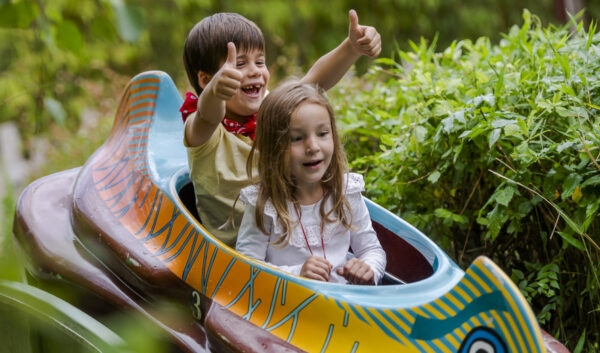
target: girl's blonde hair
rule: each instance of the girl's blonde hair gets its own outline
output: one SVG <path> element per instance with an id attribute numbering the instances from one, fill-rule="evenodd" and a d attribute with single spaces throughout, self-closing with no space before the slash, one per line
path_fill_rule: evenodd
<path id="1" fill-rule="evenodd" d="M 320 212 L 323 227 L 325 222 L 334 222 L 338 219 L 348 230 L 352 222 L 352 214 L 348 202 L 343 193 L 344 181 L 344 175 L 347 171 L 347 160 L 338 135 L 333 111 L 322 89 L 315 85 L 291 81 L 281 85 L 266 96 L 261 105 L 257 115 L 257 125 L 255 139 L 248 159 L 247 168 L 248 175 L 251 179 L 253 167 L 258 169 L 258 175 L 253 181 L 258 187 L 258 197 L 256 205 L 255 217 L 257 226 L 264 234 L 268 234 L 264 226 L 264 210 L 266 202 L 270 199 L 284 228 L 283 236 L 273 244 L 287 244 L 292 227 L 292 219 L 288 211 L 288 201 L 297 202 L 294 198 L 296 184 L 291 172 L 289 161 L 290 149 L 290 123 L 292 115 L 302 103 L 311 103 L 320 105 L 327 109 L 329 115 L 334 146 L 333 154 L 330 164 L 323 177 L 324 197 L 320 206 Z M 333 202 L 333 208 L 325 213 L 325 206 L 330 198 Z"/>

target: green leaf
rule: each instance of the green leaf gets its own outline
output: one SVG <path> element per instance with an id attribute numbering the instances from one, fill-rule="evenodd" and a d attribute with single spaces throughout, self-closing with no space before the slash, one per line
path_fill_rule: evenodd
<path id="1" fill-rule="evenodd" d="M 483 217 L 478 217 L 477 219 L 476 217 L 476 222 L 481 225 L 486 226 L 490 223 L 489 222 L 487 218 Z"/>
<path id="2" fill-rule="evenodd" d="M 482 72 L 480 71 L 476 71 L 475 74 L 475 76 L 478 82 L 479 83 L 481 84 L 486 83 L 490 81 L 489 77 Z"/>
<path id="3" fill-rule="evenodd" d="M 573 353 L 581 353 L 583 350 L 585 341 L 586 333 L 586 329 L 584 329 L 573 351 Z"/>
<path id="4" fill-rule="evenodd" d="M 493 128 L 501 128 L 507 126 L 511 124 L 516 124 L 517 122 L 517 120 L 513 119 L 496 119 L 491 124 Z"/>
<path id="5" fill-rule="evenodd" d="M 489 140 L 488 145 L 490 149 L 492 148 L 499 138 L 501 134 L 501 129 L 497 129 L 499 128 L 492 130 L 492 131 L 489 136 Z"/>
<path id="6" fill-rule="evenodd" d="M 395 66 L 399 65 L 392 59 L 388 58 L 378 58 L 377 60 L 376 58 L 376 63 L 391 66 Z"/>
<path id="7" fill-rule="evenodd" d="M 432 184 L 437 182 L 439 179 L 441 175 L 441 173 L 440 172 L 436 170 L 426 179 L 432 183 Z"/>
<path id="8" fill-rule="evenodd" d="M 130 43 L 138 41 L 145 29 L 145 18 L 143 10 L 139 7 L 126 4 L 121 0 L 111 0 L 111 4 L 116 15 L 118 33 L 123 40 Z"/>
<path id="9" fill-rule="evenodd" d="M 100 17 L 96 17 L 92 22 L 91 27 L 91 32 L 94 37 L 104 39 L 110 41 L 108 42 L 113 42 L 116 37 L 116 32 L 113 24 L 105 15 Z"/>
<path id="10" fill-rule="evenodd" d="M 558 115 L 562 117 L 566 117 L 573 116 L 572 111 L 569 110 L 565 108 L 558 106 L 554 108 Z"/>
<path id="11" fill-rule="evenodd" d="M 582 242 L 577 239 L 576 239 L 571 235 L 565 232 L 559 231 L 556 232 L 561 236 L 561 238 L 564 240 L 569 244 L 582 251 L 585 251 L 585 248 Z"/>
<path id="12" fill-rule="evenodd" d="M 517 269 L 512 269 L 512 276 L 510 276 L 514 279 L 512 280 L 516 279 L 515 283 L 516 282 L 517 282 L 524 279 L 525 277 L 522 271 L 521 271 Z"/>
<path id="13" fill-rule="evenodd" d="M 580 185 L 582 178 L 582 176 L 578 174 L 572 173 L 566 178 L 566 179 L 564 183 L 563 184 L 562 200 L 565 200 L 572 195 L 576 188 Z"/>
<path id="14" fill-rule="evenodd" d="M 561 152 L 568 148 L 572 147 L 575 144 L 571 141 L 567 141 L 562 143 L 557 146 L 557 152 Z"/>
<path id="15" fill-rule="evenodd" d="M 576 96 L 575 92 L 572 87 L 568 86 L 564 84 L 562 84 L 560 90 L 561 88 L 561 91 L 572 97 L 574 97 Z"/>
<path id="16" fill-rule="evenodd" d="M 33 1 L 19 1 L 17 2 L 10 2 L 0 5 L 0 28 L 22 28 L 20 29 L 28 28 L 37 17 L 39 12 L 37 4 Z"/>
<path id="17" fill-rule="evenodd" d="M 60 125 L 64 125 L 66 114 L 61 103 L 53 98 L 47 96 L 44 100 L 44 106 L 56 123 Z"/>
<path id="18" fill-rule="evenodd" d="M 426 141 L 425 140 L 427 136 L 427 132 L 428 132 L 426 128 L 422 126 L 417 126 L 414 133 L 417 140 L 417 141 L 421 143 Z"/>
<path id="19" fill-rule="evenodd" d="M 435 216 L 439 218 L 449 218 L 452 216 L 452 212 L 446 209 L 442 208 L 437 208 L 434 212 Z"/>
<path id="20" fill-rule="evenodd" d="M 597 22 L 596 22 L 593 20 L 590 21 L 589 29 L 587 35 L 588 37 L 586 43 L 586 50 L 589 50 L 591 44 L 594 37 L 594 34 L 597 27 Z"/>
<path id="21" fill-rule="evenodd" d="M 582 226 L 582 231 L 585 232 L 593 221 L 597 212 L 600 207 L 600 198 L 598 198 L 592 203 L 588 205 L 587 204 L 585 218 L 586 218 Z"/>
<path id="22" fill-rule="evenodd" d="M 55 39 L 57 44 L 59 48 L 63 49 L 68 50 L 78 55 L 80 55 L 83 44 L 83 38 L 75 24 L 69 21 L 65 20 L 56 24 L 56 35 Z"/>
<path id="23" fill-rule="evenodd" d="M 499 191 L 494 192 L 496 202 L 502 205 L 507 206 L 512 199 L 514 195 L 515 189 L 511 187 L 505 187 Z"/>
<path id="24" fill-rule="evenodd" d="M 588 186 L 596 185 L 600 184 L 600 175 L 596 175 L 592 177 L 587 179 L 581 184 L 581 188 L 584 188 Z"/>
<path id="25" fill-rule="evenodd" d="M 448 133 L 449 132 L 451 132 L 455 130 L 455 122 L 465 123 L 466 121 L 464 115 L 464 111 L 459 111 L 452 114 L 448 117 L 442 120 L 442 123 L 444 127 L 444 131 Z"/>
<path id="26" fill-rule="evenodd" d="M 438 208 L 434 211 L 434 215 L 439 218 L 440 218 L 457 223 L 461 223 L 464 224 L 468 223 L 468 219 L 464 216 L 456 214 L 446 209 L 442 208 Z"/>
<path id="27" fill-rule="evenodd" d="M 570 78 L 571 70 L 568 57 L 566 55 L 562 55 L 557 52 L 554 47 L 552 47 L 555 53 L 556 59 L 562 69 L 563 73 L 568 80 Z"/>
<path id="28" fill-rule="evenodd" d="M 504 131 L 506 136 L 521 136 L 522 134 L 522 132 L 518 125 L 514 124 L 509 124 L 504 127 Z"/>
<path id="29" fill-rule="evenodd" d="M 388 146 L 394 146 L 395 143 L 393 139 L 394 136 L 393 135 L 385 134 L 380 137 L 381 142 L 385 145 Z"/>
<path id="30" fill-rule="evenodd" d="M 488 227 L 488 235 L 493 242 L 497 237 L 502 227 L 506 221 L 508 217 L 506 213 L 506 208 L 502 207 L 497 204 L 488 214 L 488 219 L 489 223 L 487 227 Z"/>
<path id="31" fill-rule="evenodd" d="M 576 203 L 580 201 L 583 196 L 582 191 L 581 193 L 581 189 L 578 185 L 573 192 L 572 196 L 571 194 L 571 199 Z"/>
<path id="32" fill-rule="evenodd" d="M 486 103 L 489 107 L 493 107 L 495 104 L 495 96 L 491 94 L 487 94 L 485 95 L 478 96 L 466 103 L 469 104 L 473 104 L 475 108 L 480 108 Z"/>

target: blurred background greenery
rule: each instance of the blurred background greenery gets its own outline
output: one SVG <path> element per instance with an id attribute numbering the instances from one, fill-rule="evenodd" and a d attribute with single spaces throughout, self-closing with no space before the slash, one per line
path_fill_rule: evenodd
<path id="1" fill-rule="evenodd" d="M 0 278 L 19 280 L 23 274 L 12 249 L 11 228 L 17 194 L 30 181 L 43 175 L 81 165 L 107 137 L 120 95 L 126 84 L 137 73 L 148 70 L 163 70 L 173 78 L 181 93 L 190 90 L 181 59 L 184 39 L 195 23 L 211 13 L 223 11 L 240 13 L 257 23 L 263 31 L 267 46 L 267 60 L 272 76 L 271 85 L 289 75 L 298 75 L 306 71 L 319 56 L 335 47 L 347 34 L 349 8 L 357 9 L 360 23 L 375 26 L 382 35 L 383 49 L 380 57 L 400 61 L 400 51 L 415 49 L 409 42 L 419 43 L 424 38 L 442 51 L 456 41 L 486 37 L 492 43 L 498 43 L 514 25 L 521 25 L 524 7 L 537 16 L 545 26 L 561 26 L 570 19 L 564 9 L 583 10 L 580 18 L 585 28 L 600 17 L 600 0 L 374 0 L 370 1 L 330 0 L 325 4 L 318 0 L 291 1 L 273 0 L 238 1 L 228 0 L 172 0 L 159 2 L 147 0 L 0 0 L 0 124 L 10 122 L 18 128 L 23 143 L 10 153 L 19 155 L 26 162 L 38 157 L 44 161 L 15 183 L 7 177 L 10 165 L 0 165 L 0 179 L 3 192 L 0 225 Z M 359 87 L 364 87 L 361 77 L 373 64 L 372 60 L 360 59 L 355 69 Z M 571 333 L 568 345 L 577 352 L 582 350 L 577 340 L 580 335 Z M 343 82 L 331 94 L 344 94 L 345 85 L 355 87 L 357 80 L 349 84 Z M 452 257 L 457 257 L 456 246 L 442 244 Z M 588 341 L 585 346 L 588 351 L 598 349 L 598 344 Z M 564 333 L 559 321 L 553 334 Z"/>
<path id="2" fill-rule="evenodd" d="M 188 89 L 181 58 L 184 39 L 193 25 L 206 15 L 219 11 L 239 12 L 257 23 L 263 30 L 267 43 L 267 60 L 275 82 L 282 77 L 304 71 L 321 55 L 336 46 L 347 34 L 349 8 L 356 8 L 361 23 L 375 26 L 382 35 L 383 45 L 382 57 L 394 57 L 397 48 L 408 49 L 408 40 L 417 41 L 422 37 L 430 40 L 437 36 L 437 48 L 445 48 L 454 40 L 487 36 L 495 43 L 514 24 L 519 23 L 522 9 L 527 8 L 545 23 L 562 23 L 565 19 L 564 0 L 384 0 L 372 1 L 330 0 L 324 7 L 322 1 L 310 0 L 296 2 L 278 1 L 174 0 L 157 2 L 145 0 L 105 0 L 89 1 L 67 0 L 42 1 L 28 0 L 0 0 L 0 122 L 15 121 L 28 144 L 31 136 L 52 132 L 63 127 L 73 131 L 80 127 L 82 113 L 87 107 L 108 116 L 127 79 L 144 70 L 156 69 L 169 73 L 182 92 Z M 569 0 L 586 6 L 585 21 L 600 16 L 600 3 L 596 1 Z M 358 72 L 362 73 L 369 64 L 367 59 L 357 63 Z M 64 137 L 58 133 L 53 139 L 63 141 Z"/>

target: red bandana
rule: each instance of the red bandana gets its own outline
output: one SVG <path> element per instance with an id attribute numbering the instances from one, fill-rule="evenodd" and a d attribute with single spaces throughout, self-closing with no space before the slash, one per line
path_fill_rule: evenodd
<path id="1" fill-rule="evenodd" d="M 181 112 L 183 121 L 184 123 L 189 115 L 197 110 L 197 96 L 190 92 L 186 92 L 186 97 L 184 102 L 179 110 Z"/>
<path id="2" fill-rule="evenodd" d="M 244 135 L 250 137 L 253 141 L 255 137 L 256 121 L 256 113 L 252 114 L 254 115 L 247 116 L 244 123 L 239 123 L 235 121 L 228 119 L 224 117 L 222 123 L 226 130 L 232 133 Z M 197 98 L 192 92 L 187 92 L 185 101 L 179 110 L 182 115 L 182 119 L 184 123 L 189 115 L 197 110 Z"/>

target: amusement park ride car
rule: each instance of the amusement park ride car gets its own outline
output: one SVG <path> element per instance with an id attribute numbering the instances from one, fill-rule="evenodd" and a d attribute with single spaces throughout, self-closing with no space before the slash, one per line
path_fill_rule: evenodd
<path id="1" fill-rule="evenodd" d="M 386 274 L 380 286 L 359 286 L 318 282 L 289 274 L 244 256 L 219 241 L 203 228 L 195 210 L 193 187 L 190 182 L 185 148 L 182 143 L 183 126 L 178 109 L 182 99 L 170 77 L 161 71 L 140 73 L 130 81 L 120 102 L 111 134 L 84 166 L 44 177 L 29 185 L 18 200 L 13 234 L 27 261 L 28 273 L 40 283 L 53 282 L 76 289 L 80 299 L 73 304 L 85 311 L 94 302 L 102 302 L 112 310 L 131 311 L 141 315 L 163 331 L 175 348 L 182 351 L 310 352 L 568 352 L 563 346 L 540 328 L 530 307 L 510 278 L 489 259 L 480 256 L 464 272 L 432 241 L 405 221 L 366 198 L 375 229 L 387 255 Z M 175 319 L 158 316 L 152 308 L 164 298 L 189 309 Z"/>

